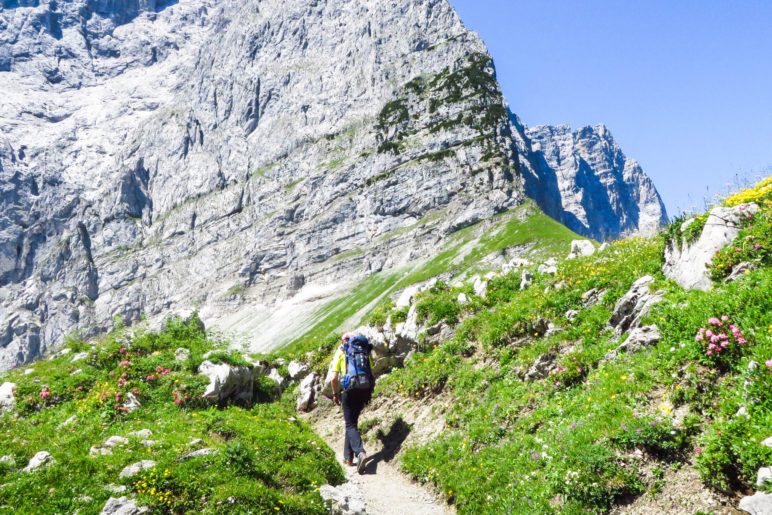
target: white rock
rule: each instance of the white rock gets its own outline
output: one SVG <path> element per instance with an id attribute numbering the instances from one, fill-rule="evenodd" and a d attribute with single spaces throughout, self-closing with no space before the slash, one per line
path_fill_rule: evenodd
<path id="1" fill-rule="evenodd" d="M 4 382 L 0 387 L 0 412 L 14 410 L 16 401 L 15 398 L 16 384 L 9 382 Z"/>
<path id="2" fill-rule="evenodd" d="M 104 489 L 107 491 L 111 493 L 118 494 L 124 493 L 127 491 L 127 487 L 124 485 L 107 484 L 109 485 L 105 485 Z"/>
<path id="3" fill-rule="evenodd" d="M 605 251 L 610 247 L 609 243 L 605 242 L 600 245 L 600 246 L 597 250 L 598 253 L 601 253 Z"/>
<path id="4" fill-rule="evenodd" d="M 71 362 L 75 362 L 83 360 L 87 358 L 88 358 L 89 354 L 88 352 L 79 352 L 72 356 L 71 361 Z"/>
<path id="5" fill-rule="evenodd" d="M 203 395 L 204 398 L 214 401 L 223 401 L 229 399 L 234 399 L 247 402 L 251 402 L 253 398 L 254 378 L 254 373 L 250 368 L 242 366 L 232 366 L 228 364 L 215 364 L 209 361 L 204 361 L 199 367 L 198 372 L 206 376 L 210 381 Z M 273 376 L 274 371 L 278 376 L 278 372 L 274 368 L 271 378 L 275 380 Z"/>
<path id="6" fill-rule="evenodd" d="M 129 435 L 127 436 L 136 438 L 145 439 L 150 438 L 153 434 L 151 430 L 147 429 L 140 429 L 142 430 L 134 431 L 127 434 Z"/>
<path id="7" fill-rule="evenodd" d="M 527 270 L 522 270 L 521 275 L 520 290 L 525 290 L 531 286 L 533 282 L 534 277 L 532 273 Z"/>
<path id="8" fill-rule="evenodd" d="M 396 333 L 398 337 L 408 341 L 414 342 L 417 340 L 418 330 L 418 320 L 417 307 L 414 303 L 409 310 L 405 322 L 398 325 Z"/>
<path id="9" fill-rule="evenodd" d="M 553 257 L 544 262 L 543 264 L 538 267 L 537 272 L 540 274 L 553 275 L 557 274 L 558 269 L 557 266 L 557 259 Z"/>
<path id="10" fill-rule="evenodd" d="M 761 445 L 772 448 L 772 437 L 769 437 L 761 442 Z"/>
<path id="11" fill-rule="evenodd" d="M 395 309 L 403 309 L 411 305 L 415 296 L 419 293 L 421 289 L 421 285 L 415 284 L 417 285 L 412 285 L 404 289 L 400 294 L 395 303 Z"/>
<path id="12" fill-rule="evenodd" d="M 313 409 L 316 393 L 316 387 L 319 381 L 319 375 L 314 372 L 305 377 L 305 379 L 300 383 L 298 398 L 296 405 L 296 410 L 305 412 Z"/>
<path id="13" fill-rule="evenodd" d="M 272 368 L 268 374 L 268 378 L 274 381 L 279 387 L 283 387 L 286 382 L 286 378 L 283 376 L 281 374 L 276 368 Z"/>
<path id="14" fill-rule="evenodd" d="M 762 467 L 757 471 L 757 476 L 756 487 L 760 488 L 764 487 L 767 482 L 772 482 L 772 467 Z"/>
<path id="15" fill-rule="evenodd" d="M 684 288 L 707 291 L 712 288 L 712 282 L 708 275 L 709 271 L 707 267 L 711 262 L 715 254 L 724 247 L 732 243 L 739 234 L 743 221 L 757 212 L 759 208 L 755 203 L 733 207 L 717 207 L 711 210 L 700 237 L 694 242 L 685 244 L 680 241 L 671 242 L 665 250 L 665 263 L 663 269 L 666 276 L 674 280 Z"/>
<path id="16" fill-rule="evenodd" d="M 337 487 L 333 487 L 329 485 L 323 485 L 319 491 L 320 495 L 326 504 L 331 513 L 337 515 L 367 515 L 364 498 L 362 492 L 356 485 L 351 482 L 347 482 Z"/>
<path id="17" fill-rule="evenodd" d="M 49 452 L 44 451 L 40 451 L 32 457 L 27 465 L 23 470 L 23 472 L 32 472 L 44 467 L 50 466 L 55 461 Z"/>
<path id="18" fill-rule="evenodd" d="M 60 429 L 68 427 L 76 423 L 77 421 L 77 415 L 73 415 L 67 419 L 58 426 Z"/>
<path id="19" fill-rule="evenodd" d="M 309 366 L 307 364 L 292 360 L 288 366 L 288 370 L 289 376 L 291 380 L 298 380 L 305 376 L 310 370 Z"/>
<path id="20" fill-rule="evenodd" d="M 590 256 L 594 254 L 596 250 L 592 242 L 588 240 L 573 240 L 571 243 L 570 252 L 566 259 L 574 259 L 576 258 Z"/>
<path id="21" fill-rule="evenodd" d="M 473 285 L 474 293 L 478 296 L 482 298 L 486 297 L 488 285 L 488 281 L 477 277 Z"/>
<path id="22" fill-rule="evenodd" d="M 147 508 L 138 506 L 135 501 L 126 497 L 122 497 L 118 498 L 110 497 L 101 512 L 101 515 L 138 515 L 150 512 Z"/>
<path id="23" fill-rule="evenodd" d="M 607 361 L 615 359 L 620 355 L 624 353 L 628 354 L 632 354 L 641 350 L 646 347 L 656 345 L 661 339 L 660 331 L 656 325 L 648 325 L 650 326 L 637 327 L 631 331 L 627 339 L 615 349 L 606 354 L 604 360 Z"/>
<path id="24" fill-rule="evenodd" d="M 217 451 L 212 448 L 204 448 L 194 451 L 190 452 L 184 455 L 179 459 L 183 460 L 192 459 L 194 458 L 208 456 L 213 454 Z"/>
<path id="25" fill-rule="evenodd" d="M 134 394 L 130 392 L 126 394 L 126 399 L 122 405 L 128 412 L 132 412 L 141 407 L 141 404 Z"/>
<path id="26" fill-rule="evenodd" d="M 26 376 L 34 374 L 35 372 L 34 368 L 28 368 L 24 370 L 24 375 Z"/>
<path id="27" fill-rule="evenodd" d="M 152 468 L 156 466 L 156 462 L 149 460 L 143 460 L 126 467 L 120 472 L 119 477 L 123 479 L 124 478 L 130 478 L 135 476 L 145 470 Z"/>
<path id="28" fill-rule="evenodd" d="M 140 439 L 140 444 L 146 447 L 152 447 L 156 445 L 158 441 L 146 439 L 142 439 L 141 441 Z"/>
<path id="29" fill-rule="evenodd" d="M 10 455 L 5 455 L 1 457 L 0 458 L 0 464 L 3 464 L 10 468 L 12 468 L 16 466 L 16 462 L 14 457 Z"/>
<path id="30" fill-rule="evenodd" d="M 186 348 L 180 347 L 175 350 L 175 361 L 180 362 L 186 362 L 190 357 L 190 350 Z"/>
<path id="31" fill-rule="evenodd" d="M 639 327 L 642 320 L 649 312 L 653 306 L 660 302 L 664 297 L 664 292 L 650 293 L 650 287 L 654 282 L 654 278 L 648 275 L 642 277 L 635 281 L 626 294 L 616 302 L 609 324 L 614 329 L 617 336 L 621 335 L 626 331 Z"/>
<path id="32" fill-rule="evenodd" d="M 752 515 L 772 515 L 772 494 L 758 492 L 751 496 L 747 496 L 742 498 L 739 503 L 739 509 L 740 509 Z"/>
<path id="33" fill-rule="evenodd" d="M 457 296 L 457 301 L 460 305 L 464 305 L 468 303 L 470 301 L 465 293 L 459 293 L 458 298 Z"/>

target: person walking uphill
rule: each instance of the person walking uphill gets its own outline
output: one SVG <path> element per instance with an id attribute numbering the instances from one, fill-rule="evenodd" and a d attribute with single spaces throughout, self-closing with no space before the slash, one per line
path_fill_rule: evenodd
<path id="1" fill-rule="evenodd" d="M 331 378 L 334 404 L 341 406 L 345 423 L 345 431 L 343 457 L 346 464 L 353 467 L 355 458 L 357 470 L 361 475 L 364 471 L 366 456 L 358 426 L 360 414 L 371 399 L 375 381 L 372 371 L 372 365 L 370 357 L 372 346 L 365 336 L 348 333 L 342 337 L 342 343 L 334 355 L 330 365 L 329 374 Z"/>

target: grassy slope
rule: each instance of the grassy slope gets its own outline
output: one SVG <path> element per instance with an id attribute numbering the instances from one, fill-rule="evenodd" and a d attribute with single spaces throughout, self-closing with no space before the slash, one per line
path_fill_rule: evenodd
<path id="1" fill-rule="evenodd" d="M 772 434 L 772 368 L 766 363 L 772 356 L 772 290 L 770 202 L 726 252 L 735 261 L 754 260 L 760 268 L 734 283 L 720 283 L 713 292 L 686 292 L 661 276 L 663 239 L 629 239 L 612 245 L 604 254 L 562 263 L 557 278 L 541 276 L 530 289 L 520 292 L 518 273 L 498 278 L 489 285 L 487 300 L 476 298 L 463 308 L 454 303 L 459 291 L 442 284 L 418 297 L 419 312 L 432 322 L 445 318 L 457 327 L 455 338 L 421 354 L 379 383 L 379 395 L 404 397 L 427 403 L 442 389 L 453 397 L 445 417 L 449 427 L 437 441 L 405 452 L 402 467 L 416 479 L 434 484 L 458 505 L 459 513 L 579 513 L 605 511 L 621 499 L 658 491 L 663 485 L 643 472 L 632 451 L 642 450 L 657 479 L 666 468 L 697 467 L 706 486 L 727 492 L 746 491 L 754 486 L 757 469 L 772 462 L 772 450 L 758 443 Z M 600 359 L 618 344 L 606 324 L 614 304 L 636 279 L 647 273 L 656 277 L 655 289 L 664 289 L 666 299 L 649 314 L 648 322 L 658 324 L 664 338 L 656 347 L 604 364 Z M 705 343 L 694 340 L 699 328 L 710 328 L 708 318 L 724 316 L 739 327 L 749 342 L 745 345 L 732 344 L 730 351 L 718 359 L 705 353 Z M 552 353 L 555 364 L 548 376 L 530 383 L 521 378 L 539 356 Z M 542 316 L 564 329 L 549 337 L 540 337 L 532 331 Z M 596 306 L 584 307 L 581 296 L 592 287 L 607 293 Z M 580 311 L 574 322 L 564 318 L 568 309 Z M 725 269 L 726 257 L 720 258 L 715 267 Z M 735 415 L 744 406 L 748 416 Z"/>
<path id="2" fill-rule="evenodd" d="M 476 266 L 482 258 L 507 248 L 528 245 L 532 247 L 528 253 L 528 257 L 567 253 L 571 241 L 580 237 L 544 214 L 529 201 L 523 205 L 508 212 L 496 216 L 490 221 L 462 229 L 450 236 L 444 248 L 434 257 L 411 268 L 378 273 L 366 278 L 347 295 L 328 303 L 315 314 L 316 321 L 313 327 L 283 350 L 282 354 L 301 355 L 322 345 L 352 317 L 378 298 L 411 285 L 445 273 L 460 273 Z M 472 247 L 464 254 L 465 247 L 471 243 Z M 519 220 L 523 215 L 527 215 L 524 220 Z"/>
<path id="3" fill-rule="evenodd" d="M 140 504 L 152 507 L 155 513 L 173 512 L 222 513 L 227 507 L 228 513 L 327 513 L 316 490 L 320 484 L 341 482 L 343 475 L 332 453 L 306 425 L 293 419 L 293 406 L 282 402 L 259 404 L 250 409 L 231 406 L 219 409 L 195 401 L 207 381 L 193 373 L 202 359 L 202 354 L 216 345 L 194 324 L 173 320 L 162 333 L 146 333 L 129 339 L 121 330 L 108 336 L 96 348 L 74 341 L 72 349 L 89 351 L 87 359 L 71 363 L 72 354 L 34 364 L 29 375 L 18 369 L 2 379 L 17 383 L 17 416 L 8 412 L 0 417 L 0 455 L 12 455 L 20 469 L 41 449 L 52 453 L 55 463 L 47 469 L 27 474 L 0 463 L 0 513 L 99 513 L 110 494 L 105 485 L 126 485 L 128 494 L 136 494 Z M 136 437 L 107 456 L 91 456 L 88 450 L 114 435 L 123 436 L 140 429 L 151 429 L 156 445 L 146 448 Z M 157 466 L 131 479 L 118 478 L 123 467 L 142 460 L 156 460 Z M 121 413 L 115 394 L 125 395 L 136 388 L 142 407 L 131 413 Z M 208 456 L 182 461 L 179 457 L 198 448 L 211 448 L 216 451 Z M 185 362 L 175 362 L 174 352 L 179 346 L 191 349 L 191 358 Z M 266 400 L 272 398 L 272 382 L 259 385 L 258 391 Z M 241 358 L 218 352 L 220 360 L 237 362 Z M 65 428 L 60 425 L 73 415 L 78 420 Z M 195 437 L 203 440 L 198 446 L 188 446 Z"/>

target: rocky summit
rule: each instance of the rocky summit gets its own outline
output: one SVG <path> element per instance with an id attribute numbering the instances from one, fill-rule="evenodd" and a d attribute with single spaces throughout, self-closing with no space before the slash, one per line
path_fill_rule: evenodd
<path id="1" fill-rule="evenodd" d="M 655 188 L 634 161 L 626 159 L 606 129 L 526 128 L 510 111 L 496 79 L 493 62 L 479 36 L 467 30 L 447 0 L 279 0 L 219 2 L 212 0 L 155 1 L 151 0 L 4 0 L 0 12 L 0 309 L 0 370 L 31 361 L 61 344 L 74 331 L 85 337 L 111 328 L 116 316 L 128 323 L 169 312 L 199 311 L 207 321 L 227 330 L 250 320 L 253 336 L 248 345 L 262 351 L 287 341 L 300 330 L 292 322 L 310 317 L 319 300 L 333 298 L 370 274 L 427 259 L 452 233 L 511 209 L 532 196 L 547 213 L 580 233 L 604 240 L 639 231 L 650 233 L 666 219 Z M 299 298 L 305 307 L 285 304 Z"/>

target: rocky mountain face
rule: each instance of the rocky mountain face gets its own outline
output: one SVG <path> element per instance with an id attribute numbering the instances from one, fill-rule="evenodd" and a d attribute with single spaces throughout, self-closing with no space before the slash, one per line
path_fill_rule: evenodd
<path id="1" fill-rule="evenodd" d="M 633 234 L 652 235 L 668 220 L 665 207 L 653 183 L 635 160 L 626 157 L 608 129 L 602 125 L 574 130 L 567 126 L 540 126 L 525 128 L 515 119 L 514 126 L 520 129 L 520 139 L 528 164 L 524 168 L 526 193 L 537 201 L 545 212 L 576 232 L 602 241 Z"/>
<path id="2" fill-rule="evenodd" d="M 300 294 L 315 298 L 379 271 L 428 257 L 448 234 L 519 204 L 527 191 L 558 219 L 566 219 L 560 209 L 583 221 L 584 233 L 608 237 L 653 225 L 651 210 L 634 201 L 654 192 L 652 185 L 601 130 L 579 137 L 539 136 L 544 129 L 527 130 L 512 121 L 495 76 L 492 61 L 479 37 L 465 28 L 447 0 L 278 0 L 219 2 L 212 0 L 155 1 L 151 0 L 3 1 L 0 13 L 0 245 L 0 369 L 34 360 L 74 331 L 90 334 L 109 328 L 117 315 L 128 322 L 169 312 L 197 309 L 213 318 L 244 305 L 266 317 L 278 300 Z M 581 216 L 603 202 L 613 205 L 606 218 Z M 584 156 L 576 171 L 560 166 L 568 154 Z M 259 348 L 278 343 L 259 341 Z"/>

